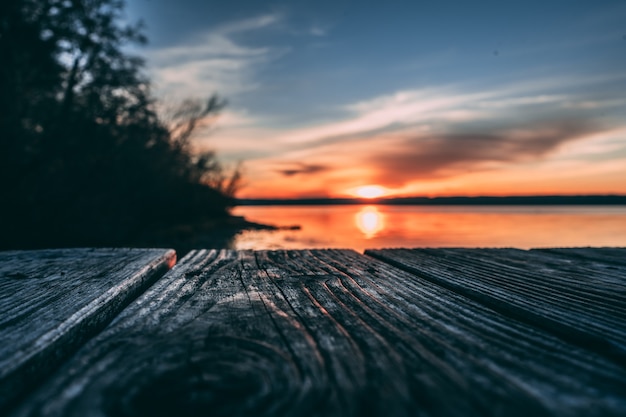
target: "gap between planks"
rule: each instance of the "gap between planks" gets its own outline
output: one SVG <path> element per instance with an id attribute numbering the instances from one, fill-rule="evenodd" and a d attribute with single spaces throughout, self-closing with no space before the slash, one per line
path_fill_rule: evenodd
<path id="1" fill-rule="evenodd" d="M 210 408 L 216 415 L 245 414 L 264 416 L 293 415 L 444 415 L 448 416 L 519 415 L 620 415 L 626 408 L 626 370 L 597 353 L 573 346 L 545 331 L 497 313 L 466 297 L 383 262 L 349 251 L 196 251 L 187 256 L 126 309 L 26 400 L 11 416 L 57 415 L 159 415 L 176 414 L 197 415 Z"/>

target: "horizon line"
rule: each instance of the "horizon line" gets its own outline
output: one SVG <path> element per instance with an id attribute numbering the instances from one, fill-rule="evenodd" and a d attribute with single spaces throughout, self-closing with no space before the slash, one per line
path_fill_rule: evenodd
<path id="1" fill-rule="evenodd" d="M 277 198 L 235 198 L 236 205 L 278 205 L 282 204 L 299 205 L 331 205 L 348 204 L 353 205 L 370 204 L 393 205 L 432 205 L 436 204 L 463 205 L 518 205 L 522 204 L 533 205 L 626 205 L 626 194 L 585 194 L 583 195 L 532 195 L 510 196 L 444 196 L 436 197 L 420 196 L 365 198 L 353 197 L 323 197 Z"/>

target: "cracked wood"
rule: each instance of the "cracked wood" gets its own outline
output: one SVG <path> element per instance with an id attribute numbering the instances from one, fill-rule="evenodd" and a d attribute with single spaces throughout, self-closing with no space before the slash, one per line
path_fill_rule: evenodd
<path id="1" fill-rule="evenodd" d="M 517 416 L 536 415 L 601 416 L 622 415 L 626 405 L 626 369 L 603 356 L 569 344 L 546 332 L 500 314 L 454 292 L 378 260 L 345 250 L 235 252 L 213 250 L 192 252 L 116 318 L 106 330 L 87 344 L 16 410 L 11 416 L 167 416 L 171 415 L 340 416 Z"/>
<path id="2" fill-rule="evenodd" d="M 175 262 L 175 254 L 172 250 L 104 249 L 59 249 L 51 250 L 0 252 L 0 349 L 0 410 L 26 391 L 62 362 L 67 356 L 101 329 L 133 298 L 139 294 Z"/>
<path id="3" fill-rule="evenodd" d="M 476 300 L 501 313 L 539 327 L 582 347 L 594 350 L 622 364 L 626 363 L 626 265 L 618 263 L 619 255 L 626 253 L 623 249 L 538 250 L 526 251 L 515 249 L 384 249 L 365 251 L 370 255 L 420 276 L 432 282 Z"/>

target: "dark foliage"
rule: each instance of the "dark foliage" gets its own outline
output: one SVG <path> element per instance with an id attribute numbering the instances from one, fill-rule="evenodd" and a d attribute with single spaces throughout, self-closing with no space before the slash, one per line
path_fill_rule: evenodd
<path id="1" fill-rule="evenodd" d="M 3 0 L 0 4 L 0 180 L 1 184 L 0 248 L 98 245 L 124 245 L 148 229 L 211 218 L 226 217 L 239 175 L 227 178 L 212 152 L 197 156 L 191 152 L 190 137 L 197 124 L 207 115 L 219 111 L 222 104 L 214 97 L 205 103 L 185 103 L 172 121 L 166 123 L 158 117 L 147 79 L 141 73 L 143 61 L 124 52 L 122 47 L 130 42 L 145 42 L 140 27 L 120 24 L 123 2 L 119 0 Z"/>

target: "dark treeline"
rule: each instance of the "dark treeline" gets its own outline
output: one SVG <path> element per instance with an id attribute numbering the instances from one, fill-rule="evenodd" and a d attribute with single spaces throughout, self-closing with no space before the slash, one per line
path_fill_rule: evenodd
<path id="1" fill-rule="evenodd" d="M 218 112 L 222 104 L 214 97 L 203 103 L 186 102 L 166 122 L 157 114 L 148 79 L 142 73 L 143 60 L 122 51 L 127 44 L 145 42 L 140 25 L 130 26 L 122 23 L 123 0 L 1 0 L 0 5 L 0 178 L 1 184 L 0 249 L 54 246 L 78 246 L 125 245 L 148 229 L 186 222 L 227 217 L 239 175 L 227 176 L 212 153 L 194 154 L 189 140 L 196 126 L 210 113 Z"/>
<path id="2" fill-rule="evenodd" d="M 543 196 L 505 196 L 501 197 L 489 196 L 467 197 L 468 196 L 446 197 L 398 197 L 369 199 L 355 198 L 315 198 L 293 199 L 241 199 L 237 201 L 238 205 L 258 206 L 271 205 L 356 205 L 369 204 L 392 205 L 430 205 L 434 206 L 457 205 L 626 205 L 626 196 L 620 195 L 572 195 L 552 196 L 547 195 Z"/>

